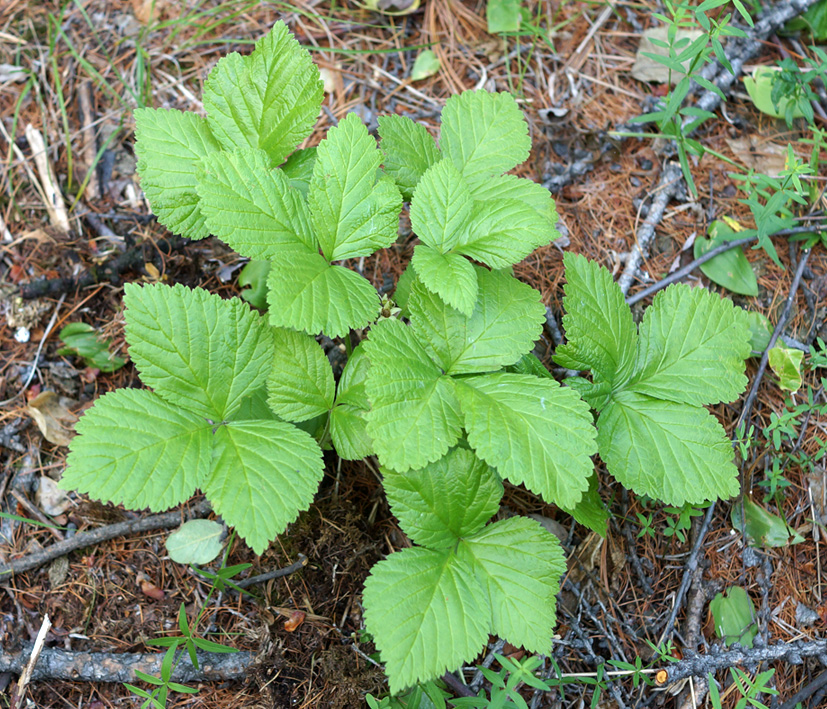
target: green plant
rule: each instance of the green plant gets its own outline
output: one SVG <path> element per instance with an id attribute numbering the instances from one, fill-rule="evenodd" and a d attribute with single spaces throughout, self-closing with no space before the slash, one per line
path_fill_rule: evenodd
<path id="1" fill-rule="evenodd" d="M 685 533 L 690 529 L 692 518 L 704 515 L 703 511 L 690 504 L 687 504 L 679 508 L 670 506 L 665 507 L 666 512 L 676 517 L 668 517 L 666 525 L 663 530 L 664 537 L 675 537 L 682 543 L 686 543 L 686 537 Z"/>
<path id="2" fill-rule="evenodd" d="M 492 632 L 535 653 L 548 654 L 555 621 L 555 596 L 565 564 L 558 540 L 535 521 L 521 516 L 490 523 L 499 506 L 504 480 L 524 486 L 603 534 L 607 526 L 591 456 L 599 452 L 613 476 L 632 489 L 678 506 L 734 495 L 738 488 L 731 446 L 705 405 L 734 400 L 745 386 L 744 360 L 750 353 L 749 321 L 730 302 L 698 289 L 674 285 L 657 296 L 638 330 L 609 272 L 581 257 L 566 256 L 566 344 L 556 355 L 561 365 L 592 372 L 562 387 L 531 352 L 546 315 L 538 292 L 514 278 L 510 267 L 557 236 L 555 204 L 544 187 L 507 173 L 527 158 L 531 146 L 526 123 L 511 95 L 469 91 L 447 100 L 438 144 L 423 127 L 400 115 L 379 118 L 380 147 L 354 113 L 341 120 L 315 149 L 295 150 L 313 129 L 323 95 L 317 69 L 280 22 L 249 56 L 230 54 L 218 63 L 204 86 L 205 118 L 176 111 L 136 110 L 138 168 L 145 192 L 164 226 L 195 239 L 215 234 L 247 258 L 268 262 L 266 317 L 241 302 L 178 286 L 126 286 L 126 341 L 147 390 L 122 390 L 104 395 L 80 420 L 62 485 L 132 507 L 168 508 L 202 488 L 215 509 L 258 554 L 310 504 L 323 473 L 322 449 L 333 447 L 341 459 L 378 458 L 390 507 L 415 546 L 393 553 L 374 567 L 364 587 L 365 624 L 380 651 L 393 694 L 432 680 L 475 656 Z M 394 244 L 403 199 L 410 200 L 411 223 L 420 242 L 391 302 L 346 263 Z M 317 334 L 341 340 L 349 358 L 337 382 Z"/>
<path id="3" fill-rule="evenodd" d="M 58 335 L 64 346 L 58 350 L 57 354 L 61 356 L 69 355 L 81 357 L 87 366 L 96 368 L 103 372 L 113 372 L 123 367 L 125 363 L 124 359 L 110 352 L 111 340 L 101 340 L 93 327 L 87 324 L 79 322 L 67 324 Z"/>
<path id="4" fill-rule="evenodd" d="M 495 657 L 502 668 L 498 671 L 480 666 L 480 670 L 491 685 L 490 696 L 482 688 L 477 697 L 467 697 L 451 700 L 452 707 L 473 707 L 483 709 L 528 709 L 528 705 L 518 692 L 521 685 L 526 685 L 535 689 L 546 691 L 551 690 L 551 685 L 536 677 L 535 672 L 542 663 L 542 659 L 536 656 L 528 656 L 520 660 L 509 658 L 495 653 Z"/>
<path id="5" fill-rule="evenodd" d="M 748 706 L 756 707 L 756 709 L 767 709 L 767 705 L 756 699 L 761 694 L 767 694 L 776 696 L 780 693 L 770 685 L 776 669 L 772 669 L 759 673 L 753 681 L 742 669 L 730 668 L 730 673 L 737 690 L 742 695 L 735 705 L 736 709 L 744 709 Z M 718 688 L 713 675 L 708 673 L 710 701 L 715 709 L 722 709 L 722 702 Z"/>

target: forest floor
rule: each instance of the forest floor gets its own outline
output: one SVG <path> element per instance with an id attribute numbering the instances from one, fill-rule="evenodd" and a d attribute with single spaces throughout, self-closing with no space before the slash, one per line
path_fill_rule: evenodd
<path id="1" fill-rule="evenodd" d="M 72 495 L 62 500 L 49 483 L 61 477 L 73 420 L 104 392 L 139 384 L 132 364 L 108 375 L 58 353 L 60 330 L 71 321 L 88 323 L 125 357 L 121 287 L 128 281 L 179 283 L 226 295 L 237 294 L 236 277 L 244 261 L 214 238 L 188 243 L 176 240 L 151 218 L 136 176 L 132 109 L 144 105 L 199 111 L 204 79 L 219 58 L 231 50 L 244 53 L 281 18 L 324 70 L 325 108 L 307 145 L 316 144 L 334 119 L 356 110 L 372 131 L 381 113 L 407 114 L 437 132 L 440 109 L 450 95 L 471 88 L 513 92 L 526 114 L 534 148 L 518 174 L 552 186 L 565 237 L 537 251 L 514 271 L 540 292 L 558 323 L 562 313 L 563 253 L 579 252 L 620 274 L 673 157 L 659 140 L 607 136 L 664 93 L 663 83 L 638 81 L 631 73 L 642 31 L 655 24 L 656 3 L 526 1 L 524 31 L 507 36 L 488 34 L 483 1 L 426 0 L 410 14 L 382 15 L 350 2 L 274 2 L 267 0 L 80 0 L 62 3 L 2 0 L 0 33 L 0 413 L 0 565 L 19 560 L 81 532 L 146 516 Z M 741 585 L 756 603 L 759 635 L 766 642 L 814 641 L 825 636 L 827 592 L 820 553 L 825 491 L 823 450 L 827 436 L 827 417 L 793 407 L 826 397 L 819 371 L 804 367 L 804 385 L 791 401 L 770 371 L 763 377 L 750 413 L 758 446 L 741 470 L 743 492 L 802 536 L 799 543 L 751 549 L 731 521 L 732 503 L 719 503 L 706 521 L 704 509 L 677 535 L 680 515 L 621 490 L 600 467 L 601 495 L 612 514 L 607 537 L 598 537 L 520 487 L 506 486 L 505 505 L 519 513 L 540 515 L 561 532 L 571 561 L 561 597 L 555 657 L 563 673 L 595 672 L 599 658 L 661 667 L 650 646 L 672 640 L 673 654 L 718 652 L 708 602 L 719 590 Z M 253 565 L 239 578 L 288 566 L 305 556 L 308 564 L 296 573 L 261 584 L 251 597 L 228 592 L 212 597 L 197 631 L 253 655 L 241 679 L 199 683 L 199 694 L 170 696 L 169 707 L 357 707 L 388 690 L 362 633 L 361 587 L 371 565 L 407 542 L 388 508 L 375 473 L 364 464 L 338 463 L 332 456 L 315 503 L 259 557 L 236 540 L 225 563 Z M 52 619 L 46 648 L 110 654 L 114 668 L 121 653 L 150 653 L 145 640 L 177 633 L 180 605 L 194 618 L 211 585 L 165 555 L 166 529 L 154 529 L 90 545 L 36 568 L 0 578 L 0 659 L 27 657 L 45 613 Z M 753 226 L 730 164 L 708 154 L 690 163 L 699 196 L 678 185 L 659 222 L 648 254 L 633 275 L 632 294 L 693 259 L 692 240 L 722 216 Z M 759 171 L 782 168 L 788 141 L 800 148 L 810 129 L 799 121 L 790 127 L 755 110 L 739 78 L 718 116 L 703 127 L 702 145 Z M 795 293 L 784 334 L 808 346 L 827 337 L 827 252 L 816 245 Z M 762 250 L 744 250 L 758 278 L 758 297 L 728 296 L 777 323 L 803 252 L 799 243 L 778 237 L 774 240 L 783 269 Z M 33 679 L 25 700 L 39 707 L 110 707 L 139 705 L 121 683 Z M 705 693 L 703 679 L 662 690 L 617 677 L 592 706 L 693 706 Z M 749 674 L 775 667 L 771 684 L 785 701 L 825 669 L 816 660 L 745 666 Z M 413 253 L 410 235 L 366 262 L 364 272 L 378 287 L 398 276 Z M 577 681 L 556 692 L 523 694 L 536 707 L 579 707 L 592 703 L 593 686 Z M 751 64 L 768 64 L 783 56 L 799 57 L 800 43 L 771 35 Z M 78 288 L 71 281 L 127 253 L 131 267 Z M 791 409 L 789 434 L 776 452 L 760 434 L 776 417 Z M 412 81 L 414 59 L 429 46 L 441 63 L 437 74 Z M 713 410 L 732 436 L 746 397 Z M 763 482 L 775 461 L 781 468 L 784 492 L 766 501 Z M 572 164 L 594 159 L 593 167 L 557 189 L 554 179 Z M 726 707 L 740 699 L 728 672 L 717 672 Z M 28 282 L 61 278 L 40 297 L 20 297 Z M 18 677 L 0 666 L 0 692 L 13 692 Z M 553 326 L 539 349 L 549 367 L 554 344 Z M 696 270 L 684 281 L 725 292 Z M 308 614 L 300 626 L 284 625 L 295 609 Z M 753 382 L 760 357 L 749 360 L 747 372 Z M 47 147 L 35 161 L 38 134 Z M 825 127 L 823 106 L 815 124 Z"/>

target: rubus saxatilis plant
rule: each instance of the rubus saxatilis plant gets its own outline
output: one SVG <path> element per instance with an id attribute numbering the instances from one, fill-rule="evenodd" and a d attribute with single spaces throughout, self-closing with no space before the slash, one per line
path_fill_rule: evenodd
<path id="1" fill-rule="evenodd" d="M 143 188 L 161 224 L 192 239 L 218 236 L 243 256 L 270 263 L 266 315 L 242 302 L 175 285 L 128 285 L 125 290 L 126 337 L 132 360 L 148 390 L 124 389 L 103 396 L 79 421 L 61 485 L 134 508 L 166 509 L 200 490 L 258 554 L 311 503 L 323 473 L 322 450 L 333 448 L 342 459 L 378 458 L 390 507 L 414 545 L 379 561 L 364 585 L 365 624 L 381 653 L 393 693 L 471 661 L 492 633 L 536 653 L 550 652 L 559 579 L 566 565 L 558 540 L 530 518 L 514 517 L 494 522 L 505 481 L 522 485 L 604 535 L 608 516 L 600 500 L 592 456 L 599 452 L 610 473 L 626 486 L 674 505 L 731 496 L 738 491 L 731 450 L 722 427 L 703 406 L 736 398 L 745 385 L 744 359 L 750 352 L 748 327 L 734 305 L 704 290 L 673 286 L 658 296 L 638 329 L 608 271 L 580 257 L 566 256 L 566 345 L 558 349 L 557 362 L 586 374 L 560 385 L 532 352 L 545 318 L 539 293 L 514 277 L 510 267 L 557 236 L 555 207 L 547 189 L 507 173 L 529 157 L 528 126 L 511 95 L 471 91 L 447 99 L 438 144 L 424 127 L 401 115 L 379 118 L 379 146 L 355 114 L 347 115 L 315 148 L 296 150 L 316 124 L 323 95 L 318 69 L 281 22 L 246 56 L 231 54 L 218 62 L 203 89 L 204 116 L 172 110 L 136 110 L 136 149 Z M 403 200 L 410 202 L 411 224 L 420 241 L 391 303 L 383 302 L 370 282 L 346 264 L 395 243 Z M 337 382 L 318 334 L 362 341 L 353 349 Z"/>

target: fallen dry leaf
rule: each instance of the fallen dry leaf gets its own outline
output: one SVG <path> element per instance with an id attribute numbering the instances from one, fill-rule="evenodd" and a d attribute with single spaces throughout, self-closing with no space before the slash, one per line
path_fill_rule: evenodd
<path id="1" fill-rule="evenodd" d="M 738 159 L 747 167 L 759 173 L 774 177 L 778 177 L 785 168 L 787 150 L 786 146 L 770 142 L 764 139 L 759 135 L 750 135 L 743 138 L 725 140 L 727 144 Z"/>
<path id="2" fill-rule="evenodd" d="M 36 494 L 36 501 L 41 510 L 51 517 L 55 517 L 60 515 L 68 509 L 71 503 L 67 492 L 59 488 L 56 482 L 47 476 L 40 476 L 39 485 Z"/>
<path id="3" fill-rule="evenodd" d="M 29 413 L 35 421 L 42 434 L 49 442 L 62 446 L 68 446 L 73 434 L 70 426 L 63 424 L 73 424 L 78 418 L 67 408 L 77 403 L 65 397 L 61 397 L 53 391 L 44 391 L 30 401 L 27 408 Z"/>

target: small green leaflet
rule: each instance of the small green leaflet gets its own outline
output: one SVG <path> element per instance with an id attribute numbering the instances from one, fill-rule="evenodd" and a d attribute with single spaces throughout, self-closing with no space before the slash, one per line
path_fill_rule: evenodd
<path id="1" fill-rule="evenodd" d="M 594 386 L 581 379 L 571 381 L 598 410 L 598 449 L 611 474 L 627 487 L 675 506 L 734 496 L 739 491 L 731 444 L 720 424 L 703 406 L 736 399 L 746 384 L 743 361 L 750 355 L 750 335 L 747 317 L 729 301 L 703 290 L 675 284 L 658 294 L 646 312 L 638 334 L 620 290 L 607 271 L 579 256 L 565 255 L 567 281 L 564 302 L 568 311 L 563 321 L 569 343 L 559 348 L 554 360 L 562 366 L 592 370 Z"/>
<path id="2" fill-rule="evenodd" d="M 166 286 L 161 284 L 142 286 L 127 283 L 124 294 L 126 333 L 130 355 L 144 382 L 173 405 L 180 406 L 218 423 L 231 415 L 238 407 L 243 397 L 263 385 L 270 365 L 272 335 L 264 319 L 238 299 L 225 300 L 202 289 L 192 290 L 180 285 Z"/>
<path id="3" fill-rule="evenodd" d="M 347 362 L 338 383 L 335 405 L 330 414 L 330 432 L 332 441 L 338 455 L 347 460 L 358 460 L 374 454 L 373 441 L 367 431 L 365 416 L 370 407 L 365 388 L 365 382 L 370 364 L 365 352 L 365 347 L 361 344 L 355 348 Z"/>
<path id="4" fill-rule="evenodd" d="M 134 111 L 136 141 L 135 150 L 138 159 L 137 170 L 141 180 L 141 185 L 159 221 L 172 232 L 194 239 L 202 239 L 210 234 L 199 206 L 199 197 L 196 191 L 196 178 L 202 159 L 211 153 L 221 151 L 221 145 L 213 136 L 205 120 L 193 113 L 174 110 L 161 110 L 145 108 Z"/>
<path id="5" fill-rule="evenodd" d="M 735 248 L 720 254 L 700 266 L 701 271 L 712 281 L 735 293 L 752 296 L 758 295 L 757 279 L 751 265 L 747 259 L 742 248 Z M 694 257 L 698 258 L 709 251 L 727 242 L 739 238 L 741 234 L 735 231 L 724 222 L 716 220 L 709 226 L 709 238 L 700 237 L 695 240 L 694 247 Z"/>
<path id="6" fill-rule="evenodd" d="M 423 680 L 433 679 L 455 668 L 481 650 L 489 634 L 488 616 L 490 612 L 484 589 L 477 580 L 471 567 L 451 552 L 418 548 L 410 548 L 394 553 L 373 567 L 364 587 L 363 598 L 365 625 L 374 638 L 388 675 L 390 690 L 394 694 Z"/>
<path id="7" fill-rule="evenodd" d="M 319 145 L 309 192 L 309 200 L 312 224 L 323 254 L 328 261 L 368 256 L 377 250 L 391 245 L 397 238 L 399 214 L 402 204 L 401 195 L 391 179 L 386 176 L 377 177 L 377 171 L 382 161 L 381 153 L 357 114 L 351 112 L 338 126 L 330 130 L 325 140 Z"/>
<path id="8" fill-rule="evenodd" d="M 497 510 L 502 488 L 496 475 L 468 450 L 455 449 L 439 462 L 405 475 L 384 470 L 389 500 L 404 532 L 425 546 L 398 551 L 374 567 L 364 587 L 365 624 L 376 640 L 394 693 L 419 681 L 436 678 L 478 652 L 491 632 L 537 653 L 549 652 L 555 616 L 555 597 L 566 566 L 558 540 L 531 519 L 513 518 L 484 527 L 486 520 Z"/>
<path id="9" fill-rule="evenodd" d="M 97 331 L 91 326 L 86 323 L 78 322 L 72 322 L 62 328 L 59 334 L 59 338 L 65 345 L 56 352 L 60 356 L 77 356 L 83 359 L 86 366 L 99 369 L 104 372 L 113 372 L 121 368 L 126 363 L 124 359 L 110 352 L 111 340 L 100 339 Z"/>
<path id="10" fill-rule="evenodd" d="M 171 559 L 177 563 L 186 564 L 207 564 L 212 561 L 220 554 L 222 547 L 222 539 L 224 532 L 224 526 L 218 522 L 202 519 L 194 519 L 186 522 L 166 539 L 165 545 Z"/>
<path id="11" fill-rule="evenodd" d="M 384 155 L 384 172 L 393 179 L 405 199 L 410 200 L 417 184 L 428 168 L 440 160 L 440 155 L 436 143 L 425 127 L 406 117 L 392 115 L 378 117 L 378 132 L 380 136 L 380 147 Z"/>
<path id="12" fill-rule="evenodd" d="M 309 135 L 318 116 L 323 97 L 323 88 L 318 69 L 313 63 L 308 51 L 301 47 L 282 21 L 277 21 L 269 33 L 256 42 L 254 51 L 248 57 L 233 53 L 221 58 L 204 85 L 203 102 L 208 114 L 207 120 L 213 133 L 225 149 L 259 148 L 267 152 L 272 166 L 278 165 Z"/>
<path id="13" fill-rule="evenodd" d="M 285 420 L 295 422 L 304 421 L 326 413 L 333 407 L 335 392 L 333 373 L 327 357 L 318 342 L 311 335 L 283 329 L 275 329 L 273 333 L 275 342 L 273 363 L 267 383 L 268 389 L 268 404 L 274 413 Z"/>
<path id="14" fill-rule="evenodd" d="M 457 539 L 478 531 L 498 510 L 503 491 L 502 483 L 495 472 L 469 450 L 456 448 L 439 460 L 422 469 L 402 474 L 383 468 L 383 484 L 391 509 L 410 538 L 417 544 L 435 549 L 450 548 L 456 544 Z"/>
<path id="15" fill-rule="evenodd" d="M 244 416 L 262 416 L 260 393 L 272 363 L 273 335 L 262 319 L 239 299 L 225 300 L 204 291 L 160 285 L 139 287 L 126 285 L 126 335 L 132 357 L 146 383 L 155 386 L 156 392 L 126 389 L 102 396 L 77 424 L 78 435 L 72 440 L 62 486 L 83 491 L 98 499 L 121 503 L 131 508 L 161 510 L 186 500 L 199 488 L 204 490 L 216 511 L 259 553 L 311 502 L 323 472 L 321 449 L 310 435 L 267 414 L 263 420 L 244 420 Z"/>
<path id="16" fill-rule="evenodd" d="M 445 157 L 451 160 L 469 182 L 477 181 L 493 176 L 502 175 L 528 159 L 531 143 L 525 118 L 511 95 L 504 93 L 490 93 L 483 91 L 466 91 L 447 100 L 442 113 L 442 123 L 440 137 L 440 147 Z"/>

